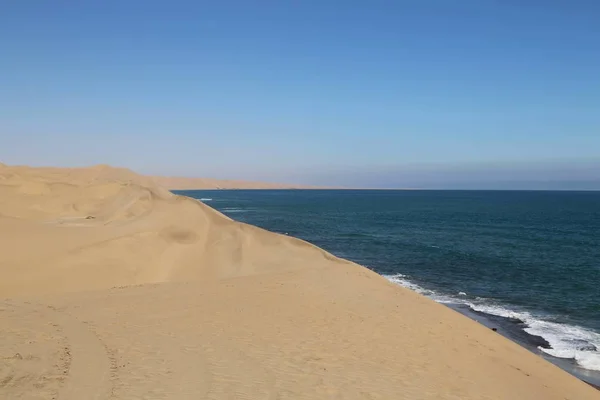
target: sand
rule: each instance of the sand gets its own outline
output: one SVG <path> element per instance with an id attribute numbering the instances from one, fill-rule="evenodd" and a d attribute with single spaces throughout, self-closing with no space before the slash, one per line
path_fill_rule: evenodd
<path id="1" fill-rule="evenodd" d="M 216 189 L 326 189 L 326 187 L 311 186 L 305 185 L 296 185 L 262 182 L 239 180 L 224 180 L 205 178 L 168 177 L 160 176 L 154 176 L 153 179 L 157 184 L 168 189 L 173 190 Z"/>
<path id="2" fill-rule="evenodd" d="M 456 399 L 600 399 L 596 390 L 494 332 L 422 296 L 392 284 L 370 270 L 336 257 L 303 241 L 236 222 L 193 199 L 173 195 L 150 180 L 127 170 L 102 166 L 86 169 L 53 169 L 0 166 L 0 399 Z"/>

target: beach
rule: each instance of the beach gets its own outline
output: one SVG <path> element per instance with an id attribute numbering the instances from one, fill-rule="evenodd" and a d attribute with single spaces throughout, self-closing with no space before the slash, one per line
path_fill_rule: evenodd
<path id="1" fill-rule="evenodd" d="M 428 298 L 393 283 L 366 268 L 337 257 L 305 241 L 232 220 L 197 200 L 173 194 L 153 180 L 128 170 L 104 166 L 77 169 L 14 167 L 0 165 L 0 338 L 0 398 L 53 399 L 257 399 L 600 399 L 598 391 L 501 335 Z"/>
<path id="2" fill-rule="evenodd" d="M 596 243 L 600 237 L 600 220 L 596 218 L 600 195 L 592 192 L 470 191 L 436 191 L 362 190 L 244 190 L 222 191 L 207 190 L 179 191 L 175 193 L 198 199 L 235 220 L 306 240 L 337 256 L 367 267 L 395 283 L 452 308 L 485 325 L 591 384 L 600 384 L 600 318 L 595 310 L 600 293 L 598 286 L 599 272 L 594 266 L 600 257 Z"/>

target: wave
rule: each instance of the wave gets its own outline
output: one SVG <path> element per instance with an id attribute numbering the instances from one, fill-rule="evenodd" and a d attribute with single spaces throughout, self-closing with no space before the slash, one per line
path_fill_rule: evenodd
<path id="1" fill-rule="evenodd" d="M 219 210 L 224 213 L 237 213 L 249 211 L 247 209 L 237 208 L 224 208 Z"/>
<path id="2" fill-rule="evenodd" d="M 211 201 L 214 199 L 210 198 L 200 198 L 199 200 L 203 202 L 206 202 Z"/>
<path id="3" fill-rule="evenodd" d="M 542 337 L 550 344 L 551 348 L 537 347 L 542 351 L 554 357 L 573 360 L 581 367 L 589 370 L 600 371 L 600 333 L 579 326 L 547 321 L 551 318 L 537 316 L 528 311 L 519 311 L 511 309 L 503 304 L 499 304 L 490 299 L 480 298 L 469 298 L 466 292 L 459 292 L 456 296 L 441 294 L 433 290 L 427 289 L 409 280 L 402 274 L 383 275 L 390 281 L 404 287 L 426 296 L 441 304 L 460 304 L 468 306 L 475 311 L 506 318 L 518 319 L 527 326 L 523 329 L 529 334 Z"/>

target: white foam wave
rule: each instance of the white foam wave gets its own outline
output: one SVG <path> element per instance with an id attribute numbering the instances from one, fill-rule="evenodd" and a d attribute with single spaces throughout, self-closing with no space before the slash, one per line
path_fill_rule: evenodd
<path id="1" fill-rule="evenodd" d="M 238 213 L 247 211 L 247 209 L 237 208 L 224 208 L 220 210 L 225 213 Z"/>
<path id="2" fill-rule="evenodd" d="M 528 333 L 544 337 L 551 345 L 553 349 L 540 349 L 553 356 L 560 358 L 573 358 L 582 368 L 600 371 L 600 334 L 588 330 L 581 327 L 556 323 L 535 319 L 531 319 L 526 322 L 529 327 L 525 329 Z M 596 347 L 595 352 L 591 346 Z"/>
<path id="3" fill-rule="evenodd" d="M 396 274 L 394 275 L 383 275 L 384 277 L 392 282 L 426 296 L 440 303 L 466 303 L 462 300 L 456 299 L 450 296 L 443 295 L 429 289 L 426 289 L 411 281 L 407 279 L 406 275 L 400 274 Z"/>
<path id="4" fill-rule="evenodd" d="M 583 327 L 547 321 L 528 312 L 512 310 L 502 305 L 494 304 L 487 299 L 481 298 L 469 299 L 460 292 L 458 297 L 443 295 L 432 290 L 426 289 L 408 280 L 406 276 L 401 274 L 383 276 L 388 280 L 426 296 L 440 303 L 464 304 L 476 311 L 508 318 L 515 318 L 524 322 L 527 326 L 524 330 L 529 334 L 542 337 L 551 345 L 551 349 L 540 348 L 543 352 L 558 358 L 574 359 L 579 366 L 586 369 L 600 371 L 600 334 Z"/>
<path id="5" fill-rule="evenodd" d="M 200 198 L 200 201 L 206 202 L 214 200 L 211 198 Z"/>

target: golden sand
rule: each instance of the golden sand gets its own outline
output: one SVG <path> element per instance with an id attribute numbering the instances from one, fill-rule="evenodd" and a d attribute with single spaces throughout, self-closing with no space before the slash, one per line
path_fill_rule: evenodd
<path id="1" fill-rule="evenodd" d="M 101 166 L 85 169 L 61 169 L 0 166 L 0 299 L 0 399 L 399 399 L 500 399 L 583 400 L 600 398 L 596 390 L 535 355 L 482 326 L 422 296 L 392 284 L 368 269 L 335 257 L 306 242 L 236 222 L 193 199 L 173 195 L 150 179 L 127 170 Z"/>
<path id="2" fill-rule="evenodd" d="M 204 178 L 167 177 L 159 176 L 152 177 L 156 184 L 171 190 L 215 189 L 317 189 L 321 187 L 302 185 L 292 185 L 263 182 L 259 182 L 240 180 L 224 180 Z"/>

